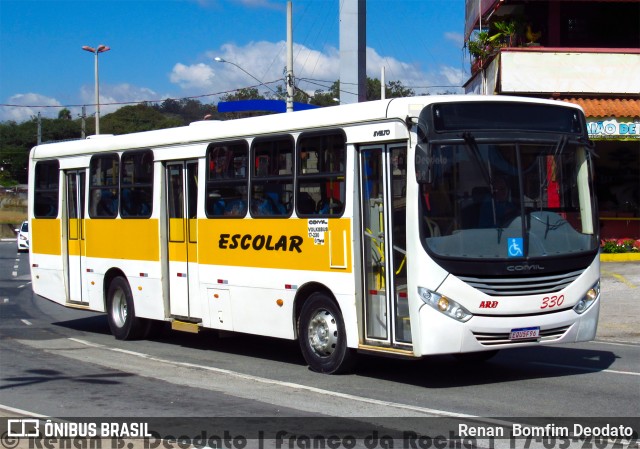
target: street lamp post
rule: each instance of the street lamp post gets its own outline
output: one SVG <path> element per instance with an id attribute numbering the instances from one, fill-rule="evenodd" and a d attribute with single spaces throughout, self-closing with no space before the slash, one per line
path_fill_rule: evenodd
<path id="1" fill-rule="evenodd" d="M 261 85 L 266 87 L 272 92 L 277 95 L 279 94 L 269 86 L 265 84 L 260 80 L 256 77 L 234 62 L 228 61 L 220 57 L 215 57 L 214 59 L 216 62 L 227 63 L 232 65 L 236 67 L 246 74 L 248 75 L 255 80 Z"/>
<path id="2" fill-rule="evenodd" d="M 99 53 L 105 52 L 110 50 L 111 47 L 101 44 L 96 48 L 87 46 L 83 46 L 82 49 L 89 52 L 93 53 L 95 56 L 95 103 L 96 107 L 95 116 L 95 134 L 97 135 L 100 133 L 99 128 L 100 106 L 99 103 L 99 78 L 98 61 L 98 57 Z"/>

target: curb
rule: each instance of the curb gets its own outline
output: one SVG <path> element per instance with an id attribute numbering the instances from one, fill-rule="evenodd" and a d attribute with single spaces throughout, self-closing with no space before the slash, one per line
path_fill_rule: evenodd
<path id="1" fill-rule="evenodd" d="M 640 262 L 640 254 L 636 253 L 626 253 L 606 254 L 600 253 L 600 262 Z"/>

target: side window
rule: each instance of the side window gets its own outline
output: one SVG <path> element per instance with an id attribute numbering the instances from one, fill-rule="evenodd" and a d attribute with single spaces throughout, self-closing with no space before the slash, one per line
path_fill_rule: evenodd
<path id="1" fill-rule="evenodd" d="M 294 145 L 292 136 L 280 136 L 253 140 L 252 149 L 252 159 L 253 163 L 251 181 L 251 215 L 255 217 L 287 217 L 291 215 L 293 199 L 293 151 Z"/>
<path id="2" fill-rule="evenodd" d="M 141 151 L 128 151 L 123 153 L 121 161 L 120 180 L 120 213 L 122 218 L 150 218 L 152 211 L 154 166 L 153 159 L 153 153 L 150 149 Z"/>
<path id="3" fill-rule="evenodd" d="M 207 177 L 205 209 L 207 217 L 241 218 L 246 216 L 248 205 L 247 199 L 248 157 L 248 144 L 244 141 L 210 144 L 207 150 Z"/>
<path id="4" fill-rule="evenodd" d="M 296 200 L 296 211 L 299 216 L 307 216 L 311 215 L 331 217 L 340 216 L 344 212 L 345 194 L 346 139 L 344 133 L 340 131 L 328 133 L 303 133 L 298 141 L 297 152 L 298 162 Z"/>
<path id="5" fill-rule="evenodd" d="M 58 214 L 59 182 L 59 163 L 57 160 L 37 162 L 35 168 L 34 205 L 33 215 L 37 218 L 56 218 Z"/>
<path id="6" fill-rule="evenodd" d="M 116 218 L 118 211 L 118 202 L 119 159 L 117 154 L 107 154 L 109 155 L 92 156 L 90 163 L 90 183 L 89 214 L 91 218 Z"/>

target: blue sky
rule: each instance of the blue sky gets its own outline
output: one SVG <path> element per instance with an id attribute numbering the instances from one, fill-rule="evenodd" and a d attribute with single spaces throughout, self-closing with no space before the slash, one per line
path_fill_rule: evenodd
<path id="1" fill-rule="evenodd" d="M 0 104 L 21 106 L 0 106 L 0 121 L 9 120 L 23 121 L 40 112 L 46 117 L 56 117 L 60 108 L 35 108 L 42 105 L 67 106 L 75 115 L 80 113 L 80 104 L 94 104 L 94 55 L 81 50 L 82 46 L 108 45 L 111 50 L 99 56 L 101 114 L 106 114 L 122 106 L 113 104 L 200 96 L 202 103 L 217 103 L 220 94 L 234 89 L 257 85 L 256 81 L 234 66 L 213 61 L 216 56 L 235 63 L 265 83 L 281 79 L 286 62 L 286 0 L 0 0 Z M 418 93 L 456 90 L 430 86 L 461 86 L 468 77 L 468 58 L 463 53 L 464 0 L 367 0 L 367 75 L 380 79 L 381 66 L 385 67 L 387 81 L 398 80 Z M 312 94 L 317 89 L 324 90 L 339 77 L 339 9 L 344 0 L 293 0 L 294 73 L 298 87 Z M 91 105 L 86 112 L 94 113 Z"/>

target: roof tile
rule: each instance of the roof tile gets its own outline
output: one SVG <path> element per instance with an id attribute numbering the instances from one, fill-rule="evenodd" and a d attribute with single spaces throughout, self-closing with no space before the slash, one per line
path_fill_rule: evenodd
<path id="1" fill-rule="evenodd" d="M 594 98 L 572 97 L 561 100 L 576 104 L 582 107 L 587 117 L 632 117 L 630 118 L 640 117 L 640 98 Z"/>

